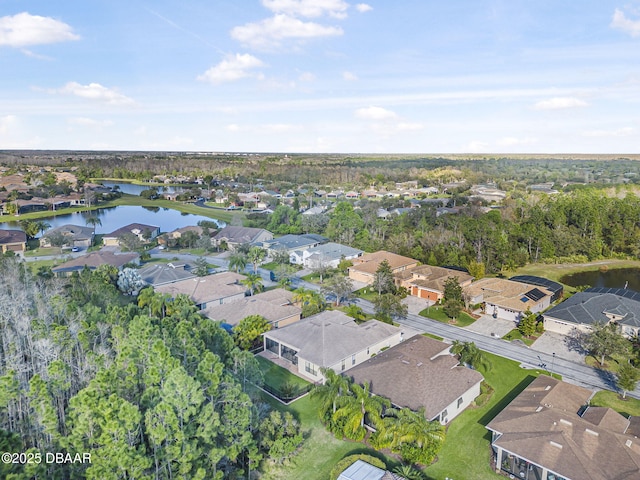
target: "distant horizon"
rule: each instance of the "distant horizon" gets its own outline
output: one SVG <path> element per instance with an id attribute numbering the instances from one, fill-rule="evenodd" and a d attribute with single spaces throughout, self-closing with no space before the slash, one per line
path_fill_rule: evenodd
<path id="1" fill-rule="evenodd" d="M 580 2 L 463 0 L 457 2 L 310 0 L 185 1 L 80 3 L 6 0 L 0 18 L 0 56 L 6 75 L 0 76 L 0 149 L 25 150 L 240 152 L 410 154 L 439 151 L 465 155 L 484 154 L 608 154 L 612 152 L 640 152 L 640 0 L 584 0 Z"/>

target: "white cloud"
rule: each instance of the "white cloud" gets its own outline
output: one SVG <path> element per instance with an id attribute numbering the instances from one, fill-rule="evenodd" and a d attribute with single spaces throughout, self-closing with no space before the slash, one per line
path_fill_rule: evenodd
<path id="1" fill-rule="evenodd" d="M 585 107 L 589 104 L 583 100 L 573 97 L 557 97 L 546 100 L 538 101 L 533 107 L 538 110 L 548 110 L 563 109 L 581 107 Z"/>
<path id="2" fill-rule="evenodd" d="M 467 145 L 466 150 L 467 151 L 471 153 L 477 153 L 486 152 L 488 147 L 489 147 L 488 143 L 479 141 L 472 141 Z"/>
<path id="3" fill-rule="evenodd" d="M 0 134 L 5 135 L 3 134 L 7 134 L 11 127 L 16 123 L 17 119 L 17 117 L 13 115 L 5 115 L 7 116 L 0 117 Z"/>
<path id="4" fill-rule="evenodd" d="M 299 76 L 299 80 L 303 82 L 311 82 L 315 80 L 317 78 L 316 77 L 313 73 L 309 72 L 304 72 Z"/>
<path id="5" fill-rule="evenodd" d="M 367 4 L 363 3 L 359 3 L 355 7 L 357 11 L 363 13 L 373 10 L 373 7 Z"/>
<path id="6" fill-rule="evenodd" d="M 354 81 L 358 80 L 358 77 L 353 73 L 348 71 L 344 71 L 342 74 L 343 79 L 347 81 Z"/>
<path id="7" fill-rule="evenodd" d="M 237 124 L 230 124 L 225 127 L 227 131 L 233 132 L 237 132 L 240 130 L 240 126 Z"/>
<path id="8" fill-rule="evenodd" d="M 66 41 L 77 40 L 81 37 L 74 33 L 72 27 L 62 22 L 49 17 L 37 16 L 24 12 L 11 16 L 0 17 L 0 46 L 23 47 L 55 43 Z"/>
<path id="9" fill-rule="evenodd" d="M 346 17 L 349 6 L 345 1 L 341 0 L 262 0 L 262 5 L 276 14 L 281 13 L 293 16 L 311 18 L 326 15 L 341 19 Z"/>
<path id="10" fill-rule="evenodd" d="M 264 132 L 271 133 L 286 133 L 300 130 L 301 126 L 297 125 L 287 124 L 267 124 L 260 126 L 260 130 Z"/>
<path id="11" fill-rule="evenodd" d="M 625 13 L 618 9 L 616 9 L 613 16 L 610 26 L 613 28 L 627 33 L 633 37 L 637 37 L 640 36 L 640 20 L 632 20 L 626 17 Z"/>
<path id="12" fill-rule="evenodd" d="M 503 137 L 496 142 L 498 146 L 505 147 L 509 147 L 521 145 L 529 145 L 537 143 L 537 139 L 529 137 L 524 138 L 510 137 Z"/>
<path id="13" fill-rule="evenodd" d="M 249 54 L 237 54 L 234 56 L 229 56 L 218 64 L 210 68 L 203 74 L 197 77 L 198 80 L 205 81 L 215 84 L 235 81 L 244 78 L 253 76 L 260 77 L 251 70 L 264 66 L 263 62 L 257 58 Z"/>
<path id="14" fill-rule="evenodd" d="M 59 93 L 72 95 L 83 98 L 102 102 L 111 105 L 131 105 L 135 103 L 134 100 L 120 93 L 116 90 L 105 87 L 97 83 L 91 83 L 87 85 L 82 85 L 76 82 L 69 82 L 63 88 L 56 90 L 50 92 L 53 93 Z"/>
<path id="15" fill-rule="evenodd" d="M 334 36 L 338 36 L 343 34 L 343 30 L 338 27 L 326 26 L 313 22 L 306 22 L 285 14 L 277 14 L 271 17 L 258 22 L 249 23 L 242 26 L 234 27 L 231 32 L 231 36 L 242 43 L 251 47 L 260 49 L 269 48 L 280 46 L 283 40 L 288 39 L 307 39 L 319 37 Z"/>
<path id="16" fill-rule="evenodd" d="M 358 109 L 355 112 L 355 116 L 361 119 L 378 121 L 383 120 L 389 120 L 398 118 L 397 114 L 392 111 L 380 107 L 372 106 Z"/>
<path id="17" fill-rule="evenodd" d="M 596 130 L 584 132 L 582 136 L 591 137 L 625 137 L 629 136 L 634 135 L 635 129 L 631 127 L 625 127 L 615 130 Z"/>
<path id="18" fill-rule="evenodd" d="M 405 122 L 399 122 L 395 127 L 397 131 L 413 131 L 422 130 L 424 127 L 424 125 L 419 123 Z"/>
<path id="19" fill-rule="evenodd" d="M 76 117 L 68 119 L 68 123 L 72 125 L 92 127 L 96 127 L 98 128 L 112 126 L 115 122 L 108 120 L 96 120 L 91 118 L 85 117 Z"/>

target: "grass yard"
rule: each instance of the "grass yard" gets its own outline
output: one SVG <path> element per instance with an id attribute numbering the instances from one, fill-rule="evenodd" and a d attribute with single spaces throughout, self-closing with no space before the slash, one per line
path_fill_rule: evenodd
<path id="1" fill-rule="evenodd" d="M 447 431 L 447 438 L 439 456 L 439 461 L 429 467 L 425 471 L 430 480 L 440 480 L 448 477 L 452 479 L 479 480 L 499 479 L 504 477 L 496 474 L 490 465 L 491 454 L 490 449 L 490 435 L 484 426 L 492 419 L 542 372 L 534 370 L 525 370 L 519 367 L 518 363 L 504 358 L 485 353 L 491 364 L 487 372 L 482 372 L 486 381 L 494 390 L 493 394 L 489 401 L 481 408 L 470 408 L 453 420 Z"/>
<path id="2" fill-rule="evenodd" d="M 628 357 L 623 355 L 619 355 L 605 356 L 604 366 L 600 364 L 600 356 L 596 357 L 592 355 L 587 355 L 585 358 L 585 363 L 590 366 L 602 370 L 606 370 L 610 372 L 616 373 L 621 365 L 628 362 Z"/>
<path id="3" fill-rule="evenodd" d="M 293 374 L 287 370 L 260 356 L 256 356 L 262 372 L 264 376 L 264 382 L 275 389 L 281 390 L 284 385 L 291 385 L 297 388 L 303 388 L 311 383 Z"/>
<path id="4" fill-rule="evenodd" d="M 337 439 L 321 424 L 318 413 L 318 401 L 308 395 L 286 407 L 275 401 L 271 402 L 273 407 L 281 411 L 290 411 L 301 423 L 303 432 L 305 437 L 305 441 L 301 450 L 295 457 L 283 465 L 270 465 L 262 477 L 263 480 L 325 480 L 329 478 L 329 474 L 336 463 L 345 457 L 353 454 L 364 453 L 380 458 L 387 464 L 387 468 L 394 468 L 399 464 L 361 443 L 341 440 Z"/>
<path id="5" fill-rule="evenodd" d="M 516 340 L 521 340 L 525 345 L 530 346 L 539 338 L 540 334 L 536 334 L 532 337 L 524 337 L 520 331 L 517 328 L 512 330 L 501 338 L 509 341 Z"/>
<path id="6" fill-rule="evenodd" d="M 455 321 L 455 322 L 444 313 L 441 307 L 437 306 L 431 306 L 421 311 L 419 314 L 424 317 L 430 318 L 438 321 L 444 323 L 455 325 L 461 327 L 465 327 L 470 325 L 474 323 L 476 319 L 464 312 L 461 312 Z"/>
<path id="7" fill-rule="evenodd" d="M 629 397 L 623 400 L 618 393 L 605 390 L 603 390 L 596 393 L 590 403 L 593 406 L 608 407 L 627 417 L 630 416 L 640 416 L 640 400 Z"/>

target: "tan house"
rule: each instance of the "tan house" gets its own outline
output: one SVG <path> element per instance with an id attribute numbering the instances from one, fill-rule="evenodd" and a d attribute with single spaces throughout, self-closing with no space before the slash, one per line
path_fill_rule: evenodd
<path id="1" fill-rule="evenodd" d="M 0 230 L 0 252 L 3 254 L 9 251 L 13 252 L 16 254 L 23 254 L 26 249 L 26 241 L 27 243 L 26 234 L 20 230 Z"/>
<path id="2" fill-rule="evenodd" d="M 220 321 L 234 328 L 243 319 L 249 316 L 256 315 L 262 316 L 268 320 L 273 329 L 284 327 L 300 320 L 302 309 L 292 303 L 293 293 L 284 289 L 278 288 L 272 290 L 247 297 L 232 303 L 209 306 L 201 312 L 209 318 L 216 321 Z"/>
<path id="3" fill-rule="evenodd" d="M 521 282 L 495 278 L 483 278 L 464 288 L 463 291 L 469 304 L 483 304 L 484 312 L 498 318 L 519 322 L 523 315 L 527 310 L 533 313 L 541 312 L 549 307 L 553 293 L 545 287 L 533 285 Z"/>
<path id="4" fill-rule="evenodd" d="M 320 368 L 330 368 L 339 373 L 346 371 L 379 353 L 384 349 L 389 348 L 403 341 L 403 329 L 375 320 L 370 320 L 358 325 L 354 319 L 337 310 L 332 310 L 319 313 L 280 329 L 270 331 L 264 334 L 264 356 L 282 359 L 296 366 L 299 373 L 312 381 L 325 381 Z"/>
<path id="5" fill-rule="evenodd" d="M 449 278 L 457 278 L 460 286 L 465 287 L 470 285 L 474 277 L 465 272 L 452 269 L 427 265 L 420 265 L 407 270 L 402 271 L 395 275 L 397 286 L 406 287 L 410 295 L 427 300 L 434 303 L 440 301 L 444 296 L 444 285 Z"/>
<path id="6" fill-rule="evenodd" d="M 156 292 L 169 295 L 172 297 L 182 294 L 188 296 L 196 305 L 201 310 L 215 304 L 220 305 L 245 299 L 246 287 L 240 282 L 247 277 L 233 272 L 224 272 L 221 273 L 187 279 L 159 286 L 155 290 Z"/>
<path id="7" fill-rule="evenodd" d="M 93 242 L 94 233 L 91 227 L 66 224 L 49 230 L 40 238 L 39 242 L 41 247 L 51 247 L 51 240 L 54 236 L 59 235 L 65 240 L 63 246 L 74 247 L 90 247 Z"/>
<path id="8" fill-rule="evenodd" d="M 160 232 L 160 228 L 156 226 L 142 224 L 140 223 L 132 223 L 103 236 L 103 242 L 105 246 L 119 246 L 120 242 L 120 237 L 127 234 L 133 234 L 141 241 L 145 243 L 152 239 L 156 238 Z"/>
<path id="9" fill-rule="evenodd" d="M 421 335 L 417 335 L 383 352 L 350 369 L 348 375 L 358 384 L 370 382 L 372 393 L 389 399 L 395 407 L 406 408 L 416 411 L 424 407 L 426 418 L 431 421 L 440 421 L 444 426 L 470 405 L 480 393 L 480 387 L 483 377 L 479 372 L 460 365 L 457 358 L 450 353 L 450 345 Z"/>
<path id="10" fill-rule="evenodd" d="M 232 226 L 226 226 L 219 231 L 213 238 L 212 241 L 213 245 L 217 247 L 224 243 L 228 246 L 229 250 L 234 250 L 238 247 L 243 244 L 260 245 L 264 242 L 273 239 L 273 234 L 265 229 L 248 227 Z"/>
<path id="11" fill-rule="evenodd" d="M 126 264 L 139 264 L 139 254 L 134 252 L 128 253 L 116 253 L 108 251 L 98 251 L 74 258 L 66 262 L 52 268 L 52 272 L 58 276 L 68 276 L 75 272 L 81 271 L 85 268 L 93 270 L 102 265 L 111 265 L 121 270 Z"/>
<path id="12" fill-rule="evenodd" d="M 492 437 L 491 443 L 494 455 L 496 472 L 527 480 L 628 480 L 640 478 L 640 442 L 638 435 L 636 418 L 627 418 L 609 408 L 588 406 L 594 392 L 585 388 L 569 384 L 541 374 L 487 425 Z"/>
<path id="13" fill-rule="evenodd" d="M 352 260 L 353 266 L 349 267 L 349 276 L 352 280 L 362 282 L 368 284 L 372 283 L 376 272 L 382 262 L 386 260 L 389 264 L 393 274 L 397 274 L 409 269 L 417 266 L 419 262 L 413 259 L 385 251 L 379 251 L 372 253 L 368 253 Z"/>

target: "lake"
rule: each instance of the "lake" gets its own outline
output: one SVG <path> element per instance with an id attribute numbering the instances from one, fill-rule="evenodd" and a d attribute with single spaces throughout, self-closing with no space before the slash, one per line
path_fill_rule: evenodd
<path id="1" fill-rule="evenodd" d="M 140 185 L 128 183 L 101 182 L 106 187 L 111 188 L 118 187 L 120 192 L 127 194 L 134 195 L 139 195 L 143 191 L 153 187 L 152 185 L 147 186 L 145 185 Z M 180 187 L 166 186 L 157 186 L 158 193 L 180 193 L 184 191 L 184 188 Z"/>
<path id="2" fill-rule="evenodd" d="M 621 269 L 612 269 L 605 271 L 596 270 L 579 272 L 561 277 L 560 282 L 574 287 L 586 285 L 594 287 L 624 288 L 626 283 L 628 288 L 636 291 L 640 291 L 640 269 L 636 268 L 623 268 Z"/>
<path id="3" fill-rule="evenodd" d="M 132 206 L 119 206 L 117 207 L 105 208 L 92 211 L 85 211 L 36 219 L 35 221 L 45 221 L 53 227 L 69 224 L 86 225 L 86 219 L 91 216 L 97 216 L 103 224 L 96 227 L 96 234 L 102 234 L 109 233 L 121 227 L 131 223 L 141 223 L 150 225 L 159 226 L 162 232 L 168 232 L 178 228 L 197 224 L 201 220 L 211 221 L 216 223 L 221 227 L 225 226 L 225 222 L 202 216 L 184 213 L 168 208 Z M 0 223 L 0 229 L 20 229 L 19 222 Z"/>

